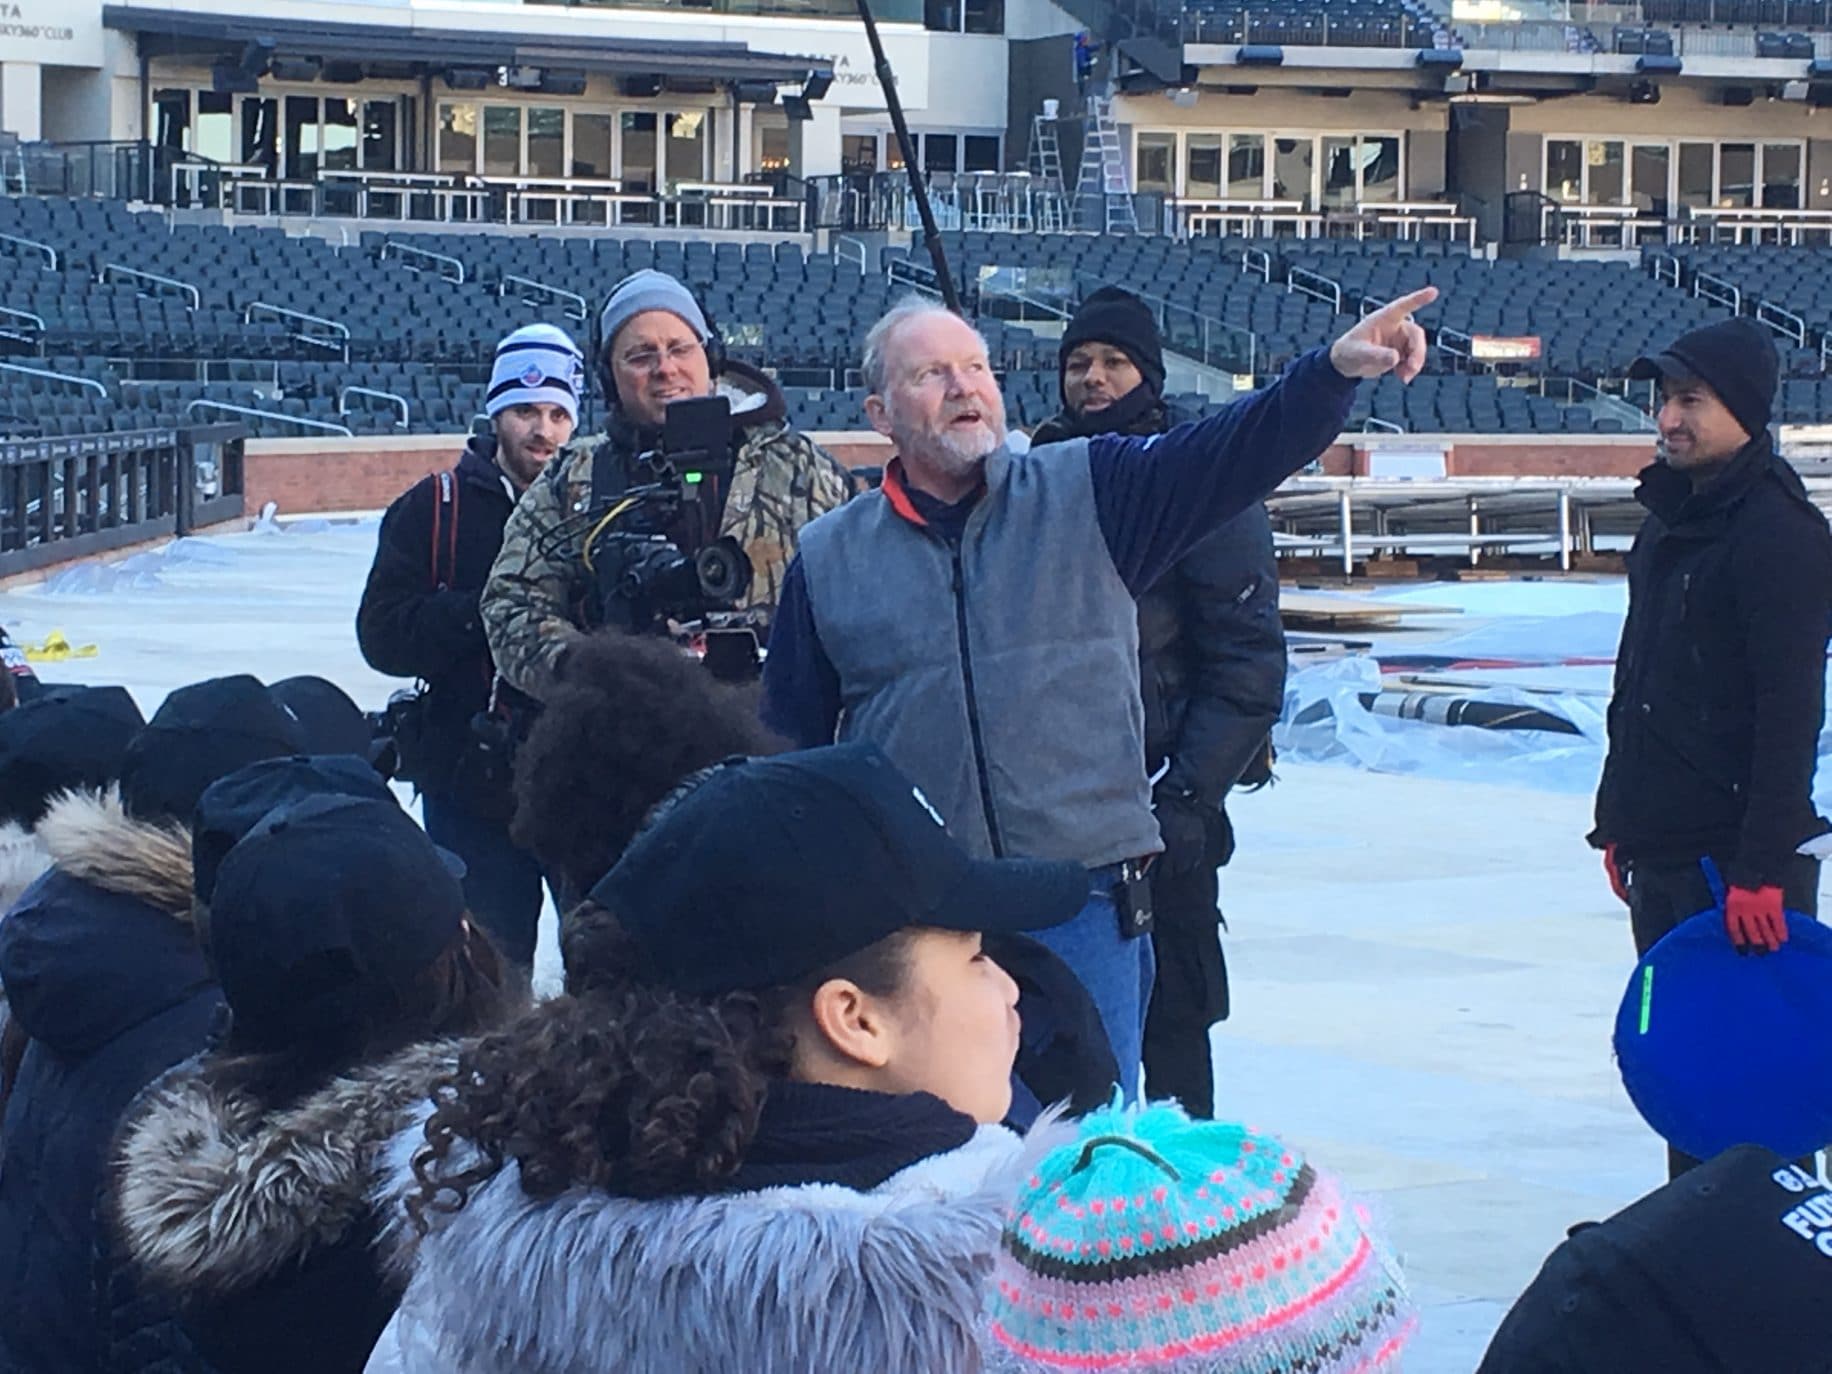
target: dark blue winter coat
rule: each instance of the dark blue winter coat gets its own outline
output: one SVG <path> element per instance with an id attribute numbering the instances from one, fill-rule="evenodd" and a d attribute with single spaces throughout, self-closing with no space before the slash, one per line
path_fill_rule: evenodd
<path id="1" fill-rule="evenodd" d="M 192 862 L 183 834 L 131 821 L 112 800 L 82 794 L 57 803 L 37 830 L 57 866 L 31 887 L 0 926 L 0 977 L 16 1023 L 30 1038 L 0 1125 L 0 1347 L 0 1374 L 86 1374 L 98 1368 L 93 1277 L 97 1243 L 97 1210 L 119 1117 L 152 1079 L 207 1045 L 221 1005 L 190 925 Z"/>

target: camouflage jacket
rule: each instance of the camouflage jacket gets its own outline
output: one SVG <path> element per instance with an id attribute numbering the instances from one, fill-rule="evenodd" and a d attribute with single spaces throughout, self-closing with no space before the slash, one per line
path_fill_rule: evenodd
<path id="1" fill-rule="evenodd" d="M 573 440 L 551 460 L 546 471 L 523 494 L 505 526 L 502 546 L 482 596 L 481 614 L 496 668 L 511 685 L 539 698 L 561 651 L 580 631 L 576 611 L 583 570 L 584 527 L 567 536 L 561 530 L 591 507 L 595 462 L 632 463 L 639 440 L 627 428 Z M 735 466 L 720 533 L 736 538 L 749 554 L 754 580 L 740 607 L 772 612 L 801 528 L 817 516 L 847 501 L 854 487 L 843 465 L 787 424 L 783 394 L 767 376 L 734 361 L 720 375 L 719 388 L 733 406 Z"/>

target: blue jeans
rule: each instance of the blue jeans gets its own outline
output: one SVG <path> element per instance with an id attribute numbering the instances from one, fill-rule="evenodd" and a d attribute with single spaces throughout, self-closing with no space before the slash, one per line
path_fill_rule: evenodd
<path id="1" fill-rule="evenodd" d="M 468 869 L 462 885 L 471 916 L 482 927 L 503 957 L 525 969 L 533 965 L 542 899 L 542 872 L 536 860 L 512 842 L 505 823 L 482 818 L 454 801 L 428 794 L 422 797 L 425 830 L 434 843 L 457 854 Z"/>
<path id="2" fill-rule="evenodd" d="M 1127 1103 L 1137 1100 L 1141 1070 L 1143 1027 L 1156 967 L 1149 938 L 1122 938 L 1119 927 L 1119 917 L 1105 879 L 1097 878 L 1082 910 L 1066 924 L 1029 933 L 1053 951 L 1077 974 L 1100 1014 L 1121 1075 L 1120 1085 Z"/>

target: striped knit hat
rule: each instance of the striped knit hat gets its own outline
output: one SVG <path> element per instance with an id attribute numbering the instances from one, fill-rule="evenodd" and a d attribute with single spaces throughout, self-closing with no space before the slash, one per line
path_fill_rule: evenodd
<path id="1" fill-rule="evenodd" d="M 1046 1155 L 1021 1192 L 1005 1231 L 987 1304 L 986 1374 L 1037 1374 L 1042 1371 L 1150 1370 L 1176 1374 L 1350 1374 L 1393 1369 L 1416 1321 L 1397 1268 L 1367 1233 L 1367 1215 L 1287 1144 L 1237 1125 L 1191 1120 L 1173 1103 L 1128 1110 L 1116 1105 L 1087 1116 L 1076 1141 Z"/>
<path id="2" fill-rule="evenodd" d="M 497 345 L 484 411 L 492 417 L 514 405 L 540 403 L 559 404 L 577 424 L 578 401 L 583 381 L 583 354 L 566 332 L 550 324 L 534 324 L 515 330 Z"/>

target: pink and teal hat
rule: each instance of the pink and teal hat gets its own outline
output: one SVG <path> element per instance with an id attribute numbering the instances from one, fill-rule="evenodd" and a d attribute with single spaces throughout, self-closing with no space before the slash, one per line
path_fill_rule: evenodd
<path id="1" fill-rule="evenodd" d="M 1036 1371 L 1163 1371 L 1167 1374 L 1353 1374 L 1393 1369 L 1417 1322 L 1396 1265 L 1369 1233 L 1367 1212 L 1345 1198 L 1333 1177 L 1314 1170 L 1293 1147 L 1239 1125 L 1192 1120 L 1172 1103 L 1138 1108 L 1108 1107 L 1085 1118 L 1076 1141 L 1047 1155 L 1025 1183 L 1005 1231 L 987 1303 L 986 1374 L 1031 1374 Z"/>

